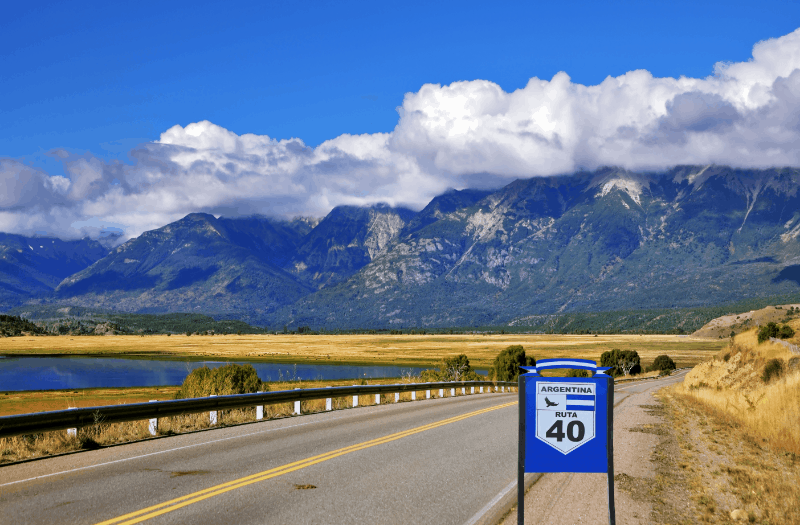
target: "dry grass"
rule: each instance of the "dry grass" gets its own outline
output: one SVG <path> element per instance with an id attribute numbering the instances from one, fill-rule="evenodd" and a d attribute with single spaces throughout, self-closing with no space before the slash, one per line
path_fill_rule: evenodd
<path id="1" fill-rule="evenodd" d="M 3 339 L 2 354 L 14 355 L 89 355 L 155 357 L 184 357 L 261 360 L 270 362 L 311 363 L 386 364 L 404 366 L 436 367 L 442 359 L 465 353 L 474 368 L 489 368 L 498 353 L 510 345 L 522 344 L 528 353 L 537 359 L 566 357 L 598 360 L 602 352 L 615 348 L 638 351 L 644 365 L 649 364 L 660 354 L 670 355 L 679 367 L 692 366 L 704 360 L 724 346 L 725 341 L 666 335 L 364 335 L 244 335 L 206 336 L 164 335 L 142 336 L 123 335 L 99 337 L 83 336 L 19 337 Z"/>
<path id="2" fill-rule="evenodd" d="M 681 444 L 684 460 L 681 465 L 691 477 L 696 506 L 699 510 L 697 521 L 712 523 L 729 523 L 732 510 L 739 509 L 752 522 L 776 524 L 800 524 L 800 394 L 800 359 L 782 345 L 768 342 L 757 344 L 756 329 L 738 335 L 712 359 L 694 368 L 681 385 L 676 385 L 665 392 L 677 414 L 675 427 L 682 435 Z M 786 366 L 784 375 L 767 383 L 761 377 L 769 359 L 780 359 Z"/>
<path id="3" fill-rule="evenodd" d="M 85 389 L 8 392 L 0 393 L 0 416 L 49 411 L 62 410 L 72 407 L 87 407 L 146 402 L 153 400 L 163 400 L 174 399 L 178 386 L 163 387 L 104 388 Z"/>
<path id="4" fill-rule="evenodd" d="M 0 464 L 128 442 L 151 438 L 147 421 L 106 424 L 99 420 L 93 426 L 79 429 L 76 436 L 71 436 L 65 431 L 59 431 L 0 439 Z M 209 413 L 200 413 L 158 419 L 158 435 L 164 436 L 205 429 L 211 427 Z M 218 411 L 217 426 L 227 426 L 253 422 L 256 417 L 256 408 L 252 408 Z M 269 383 L 270 391 L 292 390 L 298 388 L 321 388 L 327 386 L 345 386 L 354 384 L 353 380 L 334 381 L 305 381 Z M 264 419 L 270 419 L 294 416 L 294 403 L 279 403 L 264 406 Z M 302 401 L 301 405 L 302 414 L 326 411 L 326 399 Z M 418 382 L 418 378 L 408 376 L 399 380 L 388 379 L 361 381 L 358 384 L 385 384 Z M 353 408 L 353 396 L 332 398 L 332 410 Z M 358 397 L 358 406 L 372 406 L 376 404 L 375 394 Z M 395 404 L 394 393 L 380 395 L 380 404 Z M 399 395 L 399 403 L 412 401 L 410 391 Z M 431 390 L 431 399 L 439 398 L 439 389 Z M 425 391 L 417 392 L 417 400 L 425 399 Z M 90 390 L 83 399 L 93 400 Z M 446 389 L 443 396 L 450 397 L 450 390 Z M 107 389 L 96 389 L 103 395 Z M 462 395 L 460 389 L 456 389 L 456 396 Z M 54 396 L 60 403 L 64 398 Z M 139 390 L 165 390 L 155 388 Z M 96 403 L 82 406 L 98 406 Z"/>
<path id="5" fill-rule="evenodd" d="M 695 514 L 692 523 L 732 523 L 731 513 L 737 509 L 749 522 L 775 525 L 788 525 L 800 523 L 800 459 L 794 454 L 777 452 L 766 446 L 764 440 L 752 435 L 748 428 L 731 417 L 729 413 L 710 406 L 700 399 L 685 395 L 677 388 L 662 390 L 661 398 L 671 413 L 672 427 L 680 447 L 679 456 L 672 459 L 689 492 L 691 504 L 686 506 Z"/>
<path id="6" fill-rule="evenodd" d="M 736 336 L 729 346 L 720 351 L 714 359 L 697 366 L 687 376 L 684 382 L 676 392 L 735 420 L 753 438 L 769 444 L 772 449 L 800 455 L 800 366 L 786 372 L 778 379 L 765 384 L 762 378 L 765 365 L 769 359 L 779 359 L 788 366 L 791 359 L 796 357 L 781 344 L 766 342 L 758 345 L 755 329 Z"/>

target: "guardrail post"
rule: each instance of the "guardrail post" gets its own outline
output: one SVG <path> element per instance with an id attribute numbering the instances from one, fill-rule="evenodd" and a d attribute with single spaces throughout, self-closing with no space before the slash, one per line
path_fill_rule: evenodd
<path id="1" fill-rule="evenodd" d="M 259 405 L 257 406 L 256 407 L 256 419 L 258 420 L 262 420 L 263 418 L 263 409 L 264 409 L 263 405 Z M 259 391 L 256 393 L 261 393 L 264 391 Z"/>
<path id="2" fill-rule="evenodd" d="M 505 390 L 505 386 L 501 386 L 501 392 L 503 392 L 504 394 Z"/>
<path id="3" fill-rule="evenodd" d="M 411 394 L 411 399 L 412 401 L 416 401 L 416 396 L 417 392 L 416 391 L 412 391 Z"/>
<path id="4" fill-rule="evenodd" d="M 148 428 L 150 435 L 154 436 L 157 435 L 158 425 L 158 418 L 151 418 L 153 419 L 149 419 L 149 423 Z M 149 400 L 149 402 L 155 402 L 159 400 L 157 400 Z"/>
<path id="5" fill-rule="evenodd" d="M 353 398 L 353 406 L 354 408 L 358 406 L 358 395 L 354 395 Z"/>
<path id="6" fill-rule="evenodd" d="M 462 392 L 462 395 L 466 395 L 465 392 L 465 387 L 462 387 L 461 391 L 462 390 L 461 394 Z"/>
<path id="7" fill-rule="evenodd" d="M 216 410 L 214 411 L 210 411 L 209 413 L 209 417 L 210 423 L 212 426 L 217 424 L 217 412 Z M 208 397 L 218 397 L 215 395 L 211 395 Z"/>
<path id="8" fill-rule="evenodd" d="M 395 403 L 399 403 L 399 401 L 400 393 L 398 392 L 396 393 L 395 394 Z"/>
<path id="9" fill-rule="evenodd" d="M 430 399 L 430 390 L 426 390 L 426 399 Z"/>
<path id="10" fill-rule="evenodd" d="M 380 394 L 375 394 L 375 403 L 376 405 L 380 405 Z"/>
<path id="11" fill-rule="evenodd" d="M 455 395 L 455 388 L 451 388 L 451 397 L 455 397 L 456 393 Z"/>
<path id="12" fill-rule="evenodd" d="M 475 387 L 473 386 L 471 386 L 471 394 L 474 394 L 475 392 Z"/>
<path id="13" fill-rule="evenodd" d="M 444 389 L 439 389 L 439 396 L 437 397 L 442 398 L 444 397 Z"/>
<path id="14" fill-rule="evenodd" d="M 482 393 L 480 394 L 484 393 L 484 387 L 482 386 L 478 387 L 480 388 L 479 393 Z"/>
<path id="15" fill-rule="evenodd" d="M 296 415 L 300 415 L 301 413 L 301 400 L 300 402 L 299 400 L 294 402 L 294 414 Z M 300 388 L 295 388 L 295 390 L 300 390 Z"/>
<path id="16" fill-rule="evenodd" d="M 76 437 L 77 435 L 77 428 L 68 428 L 67 431 L 67 435 L 70 436 Z M 75 409 L 78 407 L 68 407 L 68 410 Z"/>
<path id="17" fill-rule="evenodd" d="M 330 398 L 326 398 L 326 411 L 331 411 L 332 409 L 332 399 Z M 331 388 L 331 386 L 327 386 L 326 388 Z"/>

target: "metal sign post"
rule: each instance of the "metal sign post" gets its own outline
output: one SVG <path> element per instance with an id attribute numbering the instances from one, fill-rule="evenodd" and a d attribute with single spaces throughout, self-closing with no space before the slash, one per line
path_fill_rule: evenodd
<path id="1" fill-rule="evenodd" d="M 537 362 L 536 367 L 521 367 L 529 372 L 519 375 L 520 423 L 519 432 L 518 485 L 518 525 L 524 525 L 524 475 L 529 472 L 548 473 L 559 472 L 608 473 L 608 496 L 609 524 L 615 525 L 613 478 L 613 378 L 604 373 L 610 367 L 598 367 L 594 361 L 578 359 L 542 359 Z M 595 373 L 593 377 L 583 378 L 543 377 L 537 371 L 545 369 L 561 369 L 565 368 L 587 370 Z"/>

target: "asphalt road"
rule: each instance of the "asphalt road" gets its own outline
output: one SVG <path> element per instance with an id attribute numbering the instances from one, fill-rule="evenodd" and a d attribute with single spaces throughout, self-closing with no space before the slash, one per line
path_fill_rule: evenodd
<path id="1" fill-rule="evenodd" d="M 152 523 L 322 524 L 357 523 L 465 524 L 516 479 L 518 407 L 515 394 L 484 394 L 344 410 L 256 423 L 134 443 L 0 468 L 0 523 L 102 523 L 113 524 Z M 626 398 L 683 379 L 683 373 L 666 379 L 620 384 L 615 389 L 615 419 L 626 411 Z M 604 486 L 591 482 L 601 494 Z M 555 501 L 559 495 L 542 495 Z"/>
<path id="2" fill-rule="evenodd" d="M 0 521 L 4 523 L 180 523 L 295 524 L 377 523 L 464 524 L 516 477 L 517 415 L 516 394 L 485 394 L 361 408 L 282 419 L 164 438 L 0 468 Z"/>

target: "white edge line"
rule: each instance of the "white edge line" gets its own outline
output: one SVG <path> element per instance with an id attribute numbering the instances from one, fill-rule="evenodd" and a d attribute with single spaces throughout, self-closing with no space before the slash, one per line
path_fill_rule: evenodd
<path id="1" fill-rule="evenodd" d="M 507 486 L 488 503 L 474 515 L 471 519 L 467 521 L 464 525 L 473 525 L 476 523 L 487 513 L 507 494 L 516 487 L 518 481 L 514 480 Z"/>
<path id="2" fill-rule="evenodd" d="M 321 421 L 311 421 L 303 423 L 277 428 L 266 429 L 255 432 L 228 437 L 179 447 L 116 460 L 72 469 L 38 476 L 21 480 L 0 484 L 0 488 L 11 485 L 74 472 L 118 463 L 143 458 L 150 456 L 211 444 L 228 440 L 241 438 L 264 433 L 314 424 Z M 344 416 L 327 419 L 324 421 L 330 421 L 343 418 Z"/>

